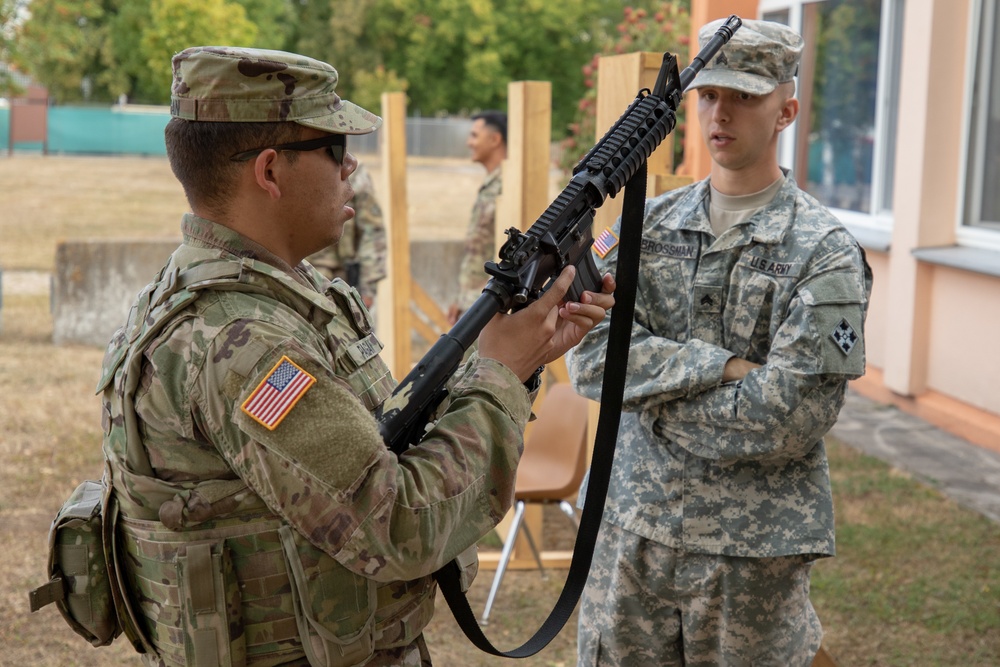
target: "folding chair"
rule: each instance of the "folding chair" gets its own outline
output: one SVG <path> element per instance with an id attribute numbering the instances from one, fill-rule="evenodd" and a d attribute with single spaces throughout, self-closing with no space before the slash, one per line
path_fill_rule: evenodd
<path id="1" fill-rule="evenodd" d="M 547 504 L 556 503 L 578 528 L 579 524 L 572 504 L 568 500 L 576 495 L 586 470 L 588 406 L 585 398 L 575 393 L 569 383 L 554 383 L 549 389 L 531 427 L 517 471 L 513 520 L 507 535 L 480 623 L 486 626 L 490 612 L 506 570 L 519 530 L 523 527 L 534 557 L 544 577 L 544 568 L 539 551 L 527 525 L 522 522 L 527 503 Z"/>

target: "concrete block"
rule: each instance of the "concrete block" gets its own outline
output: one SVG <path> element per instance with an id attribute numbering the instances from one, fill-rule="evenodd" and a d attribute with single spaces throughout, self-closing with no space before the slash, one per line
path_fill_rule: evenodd
<path id="1" fill-rule="evenodd" d="M 411 244 L 410 262 L 412 279 L 445 311 L 458 298 L 458 275 L 464 249 L 464 240 L 413 240 Z"/>
<path id="2" fill-rule="evenodd" d="M 104 347 L 114 332 L 124 321 L 137 293 L 150 282 L 179 243 L 181 239 L 130 240 L 115 239 L 111 240 L 76 240 L 58 243 L 52 292 L 53 338 L 54 344 L 78 344 Z M 449 241 L 415 241 L 411 243 L 411 270 L 414 280 L 446 311 L 458 294 L 457 277 L 464 247 L 463 240 Z"/>
<path id="3" fill-rule="evenodd" d="M 105 347 L 114 331 L 123 324 L 136 294 L 151 281 L 180 242 L 180 238 L 149 240 L 78 240 L 61 242 L 57 245 L 51 307 L 53 318 L 53 342 L 58 345 L 67 344 L 79 344 Z"/>

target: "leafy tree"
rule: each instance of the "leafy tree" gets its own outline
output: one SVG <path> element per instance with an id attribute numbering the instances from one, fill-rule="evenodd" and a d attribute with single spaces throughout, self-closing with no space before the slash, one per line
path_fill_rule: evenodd
<path id="1" fill-rule="evenodd" d="M 10 67 L 14 60 L 18 27 L 26 0 L 0 0 L 0 96 L 20 93 L 11 76 Z"/>
<path id="2" fill-rule="evenodd" d="M 151 23 L 141 37 L 140 48 L 145 57 L 152 89 L 162 92 L 157 101 L 168 102 L 172 75 L 170 61 L 174 54 L 192 45 L 222 44 L 236 46 L 253 46 L 258 34 L 258 27 L 247 19 L 245 9 L 240 5 L 220 0 L 150 0 Z"/>
<path id="3" fill-rule="evenodd" d="M 461 113 L 484 108 L 504 108 L 508 82 L 516 80 L 546 80 L 552 82 L 554 127 L 561 128 L 571 119 L 571 109 L 566 100 L 576 100 L 583 91 L 583 78 L 576 67 L 595 52 L 595 41 L 612 25 L 621 5 L 611 0 L 461 0 L 377 0 L 367 15 L 362 45 L 378 54 L 387 71 L 394 72 L 409 83 L 410 108 L 427 113 Z"/>
<path id="4" fill-rule="evenodd" d="M 23 25 L 18 42 L 18 62 L 48 88 L 50 96 L 61 103 L 89 100 L 106 100 L 112 95 L 106 87 L 106 77 L 102 76 L 106 68 L 104 46 L 107 35 L 107 14 L 115 8 L 110 0 L 33 0 L 30 5 L 30 19 Z"/>
<path id="5" fill-rule="evenodd" d="M 171 77 L 170 60 L 173 54 L 191 45 L 206 44 L 227 44 L 251 47 L 283 49 L 293 34 L 295 16 L 290 0 L 31 0 L 30 15 L 19 36 L 19 59 L 48 90 L 57 103 L 85 100 L 111 102 L 123 95 L 134 101 L 164 103 L 168 101 Z M 6 3 L 24 0 L 0 0 Z"/>
<path id="6" fill-rule="evenodd" d="M 606 34 L 594 55 L 581 69 L 586 90 L 576 106 L 574 119 L 568 127 L 569 133 L 561 143 L 562 153 L 559 165 L 568 170 L 575 166 L 595 142 L 596 131 L 596 83 L 601 55 L 622 54 L 641 51 L 669 51 L 678 56 L 680 69 L 686 66 L 685 60 L 690 40 L 689 0 L 665 0 L 650 9 L 625 7 L 622 14 L 622 20 L 616 25 L 613 33 Z M 684 126 L 683 105 L 678 110 L 678 119 L 674 134 L 674 164 L 680 164 L 682 154 Z"/>

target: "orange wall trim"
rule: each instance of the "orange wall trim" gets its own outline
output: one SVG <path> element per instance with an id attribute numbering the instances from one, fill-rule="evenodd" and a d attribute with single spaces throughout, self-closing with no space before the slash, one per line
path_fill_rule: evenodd
<path id="1" fill-rule="evenodd" d="M 867 398 L 880 403 L 893 405 L 902 411 L 917 417 L 941 429 L 977 445 L 1000 453 L 1000 415 L 993 414 L 933 391 L 928 391 L 916 397 L 903 396 L 892 391 L 884 385 L 882 369 L 868 367 L 865 376 L 850 383 L 851 388 Z"/>

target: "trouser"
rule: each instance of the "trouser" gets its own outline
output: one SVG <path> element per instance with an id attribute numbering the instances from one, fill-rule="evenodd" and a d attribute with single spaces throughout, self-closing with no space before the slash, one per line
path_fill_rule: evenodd
<path id="1" fill-rule="evenodd" d="M 650 541 L 606 522 L 602 525 L 580 611 L 578 642 L 578 667 L 604 666 L 633 667 L 663 666 L 706 667 L 809 667 L 823 639 L 821 626 L 809 599 L 810 557 L 741 558 L 687 553 Z"/>

